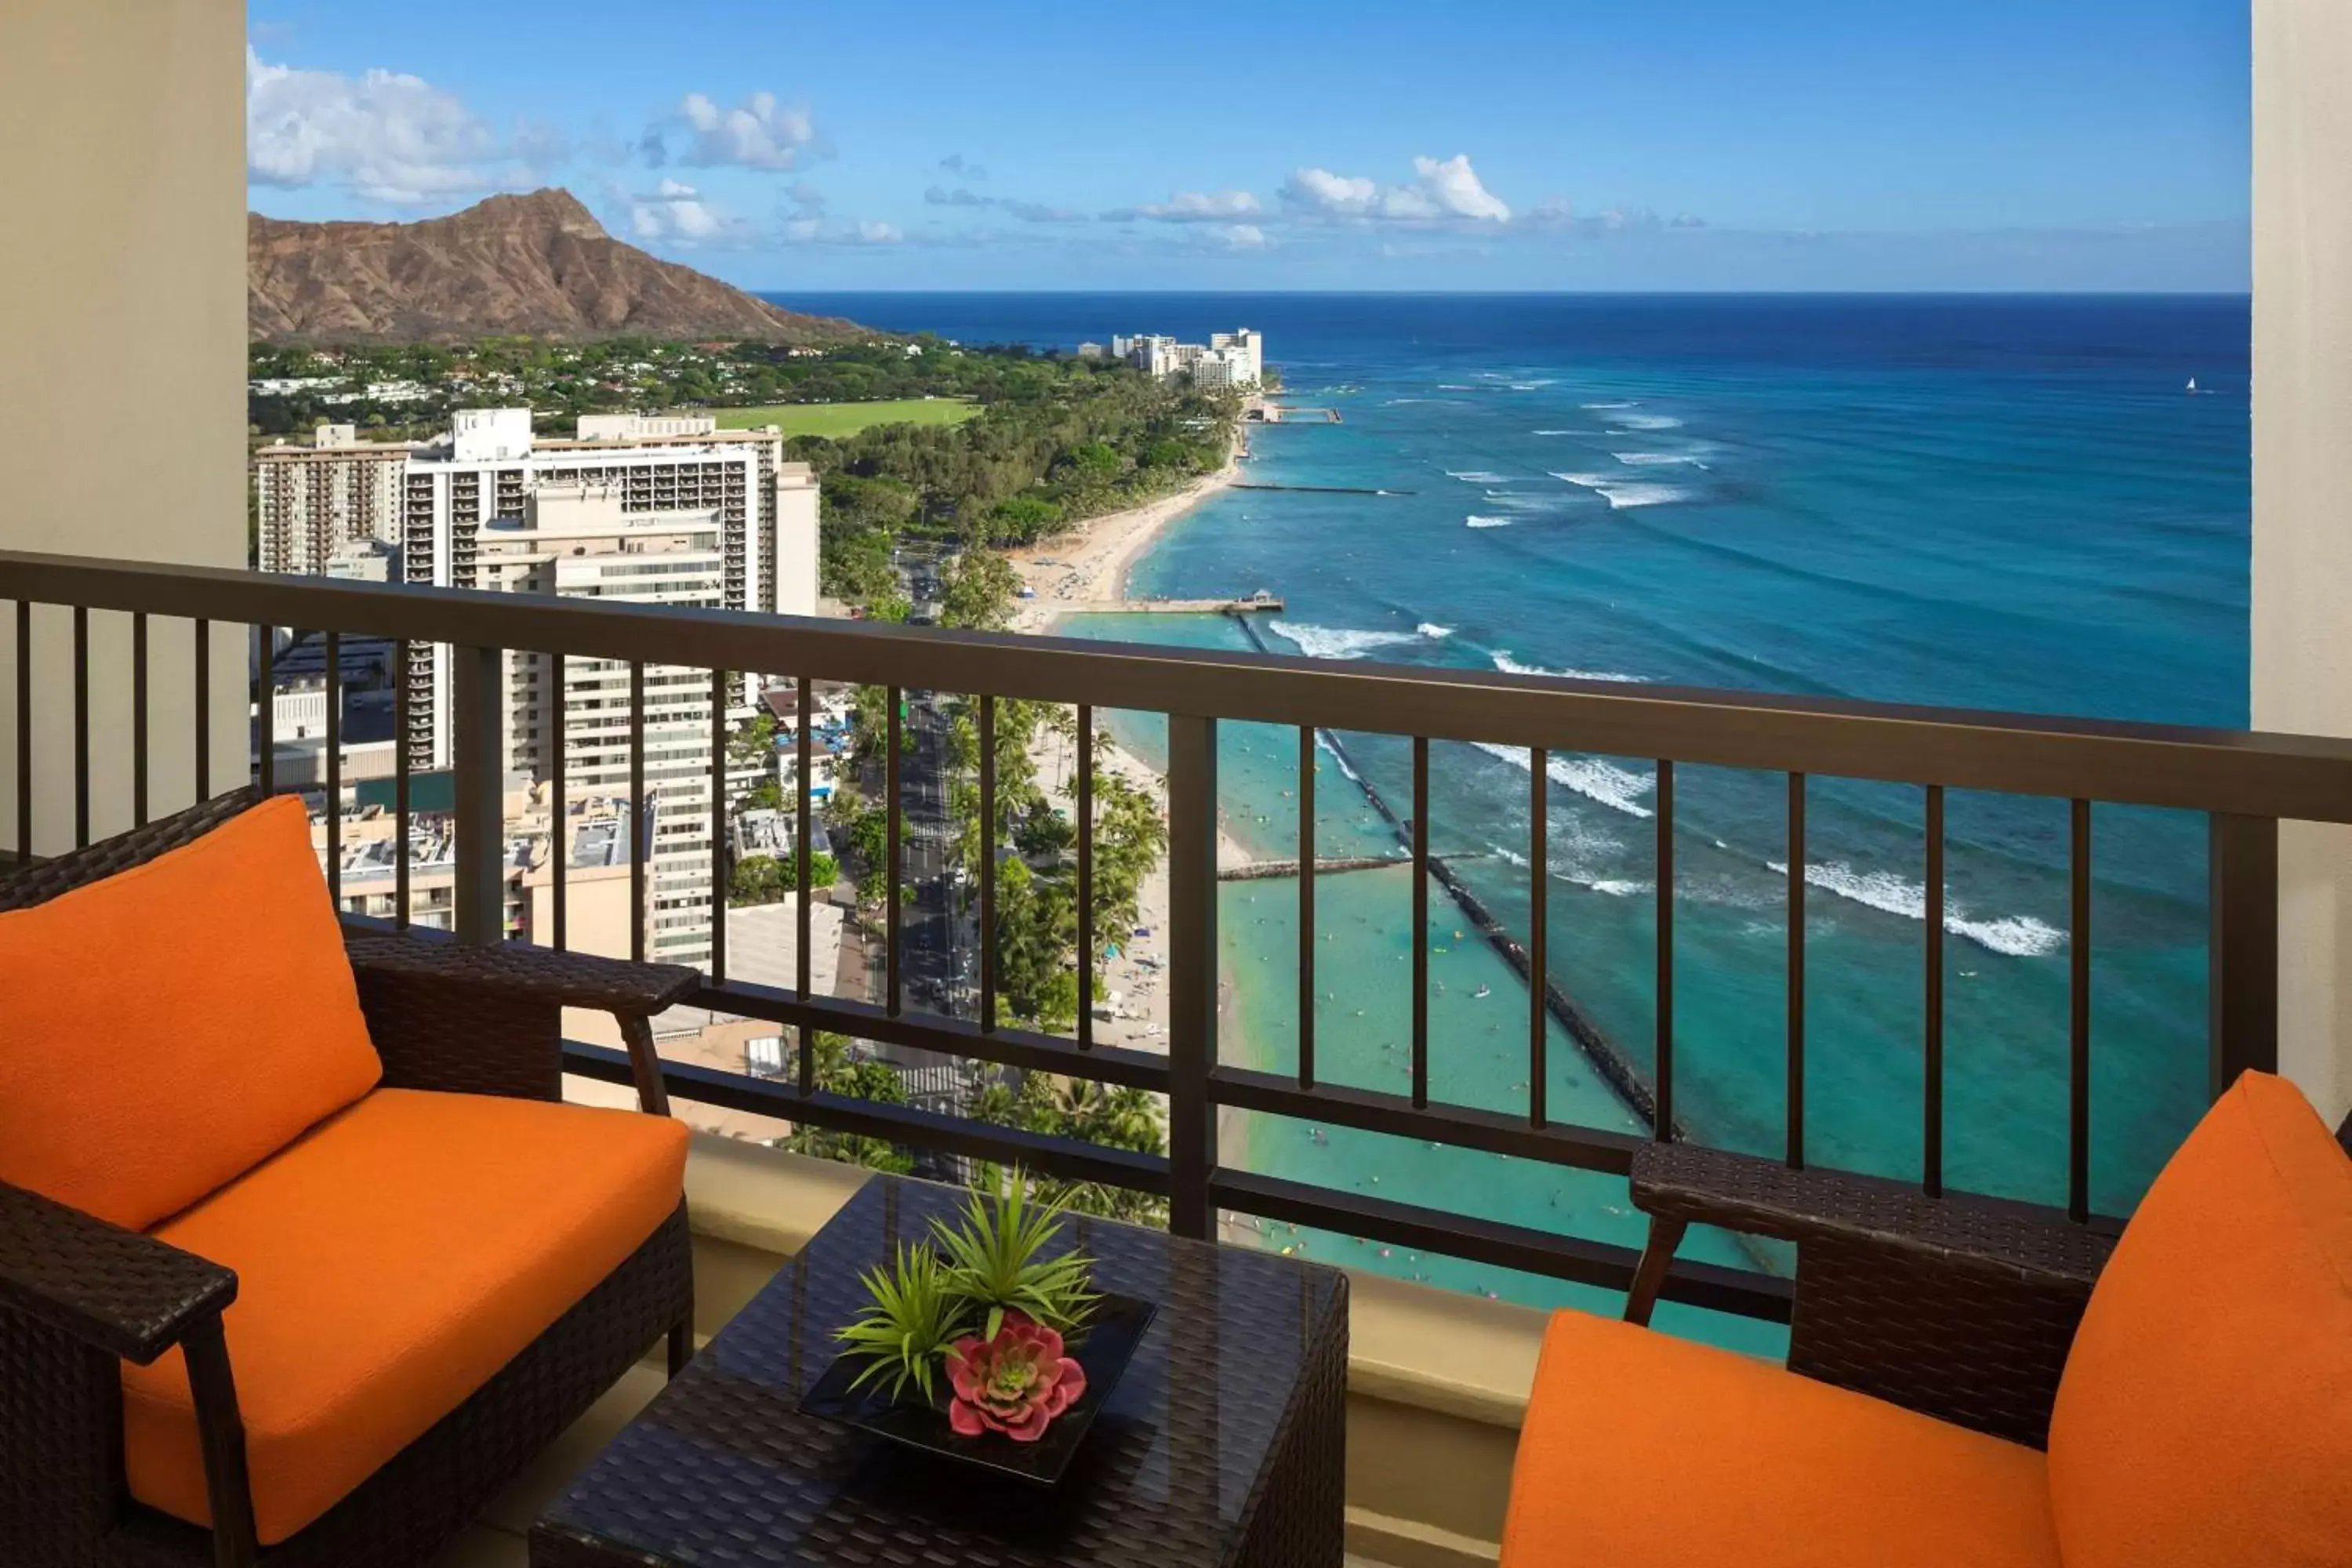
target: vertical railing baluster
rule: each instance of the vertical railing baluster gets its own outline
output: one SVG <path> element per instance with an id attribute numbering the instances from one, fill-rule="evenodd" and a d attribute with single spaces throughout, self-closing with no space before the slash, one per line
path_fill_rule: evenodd
<path id="1" fill-rule="evenodd" d="M 643 963 L 646 955 L 647 888 L 649 863 L 657 826 L 646 797 L 646 671 L 642 661 L 632 660 L 629 668 L 628 721 L 631 830 L 630 878 L 631 960 Z"/>
<path id="2" fill-rule="evenodd" d="M 984 695 L 980 699 L 978 720 L 981 902 L 979 952 L 981 997 L 980 1027 L 984 1034 L 997 1029 L 996 917 L 997 797 L 995 698 Z"/>
<path id="3" fill-rule="evenodd" d="M 2278 1067 L 2279 828 L 2276 819 L 2218 814 L 2209 816 L 2209 1091 L 2217 1100 L 2246 1069 L 2275 1073 Z"/>
<path id="4" fill-rule="evenodd" d="M 19 864 L 29 864 L 34 857 L 33 823 L 31 603 L 19 599 L 15 609 L 15 694 L 16 800 L 16 854 Z"/>
<path id="5" fill-rule="evenodd" d="M 412 807 L 411 797 L 412 763 L 409 742 L 411 644 L 404 637 L 394 642 L 394 923 L 398 930 L 406 931 L 411 923 Z M 551 853 L 556 894 L 558 943 L 561 947 L 562 869 L 566 858 L 562 813 L 559 805 Z"/>
<path id="6" fill-rule="evenodd" d="M 1794 1170 L 1804 1166 L 1805 1132 L 1805 922 L 1807 846 L 1806 841 L 1807 775 L 1792 771 L 1788 776 L 1788 905 L 1785 1126 L 1786 1163 Z"/>
<path id="7" fill-rule="evenodd" d="M 1928 785 L 1926 792 L 1926 945 L 1924 986 L 1923 1188 L 1929 1196 L 1940 1196 L 1943 1189 L 1945 973 L 1946 874 L 1945 794 L 1943 785 Z"/>
<path id="8" fill-rule="evenodd" d="M 87 606 L 74 605 L 72 612 L 73 703 L 74 732 L 74 806 L 76 847 L 86 847 L 90 841 L 90 756 L 89 616 Z"/>
<path id="9" fill-rule="evenodd" d="M 1411 1028 L 1411 1096 L 1416 1110 L 1428 1105 L 1429 1071 L 1428 1047 L 1429 932 L 1428 928 L 1428 740 L 1417 735 L 1412 739 L 1412 766 L 1411 837 L 1412 878 L 1411 917 L 1412 939 Z"/>
<path id="10" fill-rule="evenodd" d="M 726 786 L 729 735 L 727 726 L 727 672 L 715 668 L 711 673 L 711 701 L 712 705 L 710 782 L 711 800 L 709 812 L 712 938 L 710 976 L 715 983 L 724 984 L 727 973 L 726 931 L 728 921 L 730 884 L 726 872 L 728 862 Z M 772 749 L 762 765 L 772 770 Z"/>
<path id="11" fill-rule="evenodd" d="M 1076 706 L 1075 808 L 1076 838 L 1077 991 L 1076 1045 L 1082 1052 L 1093 1046 L 1093 1002 L 1097 959 L 1094 899 L 1094 743 L 1093 713 L 1090 705 Z"/>
<path id="12" fill-rule="evenodd" d="M 892 1017 L 899 1016 L 903 1006 L 901 879 L 903 874 L 901 747 L 902 743 L 901 689 L 894 686 L 887 689 L 886 751 L 886 867 L 885 922 L 886 1013 Z"/>
<path id="13" fill-rule="evenodd" d="M 568 951 L 568 868 L 572 847 L 568 806 L 568 694 L 566 689 L 568 655 L 559 652 L 551 655 L 551 708 L 553 740 L 551 756 L 551 815 L 552 828 L 551 849 L 551 896 L 553 946 L 559 951 Z"/>
<path id="14" fill-rule="evenodd" d="M 1548 813 L 1549 751 L 1539 747 L 1530 750 L 1530 777 L 1529 1112 L 1531 1125 L 1540 1129 L 1547 1123 L 1549 940 Z"/>
<path id="15" fill-rule="evenodd" d="M 1175 1235 L 1205 1241 L 1214 1228 L 1209 1189 L 1219 1157 L 1213 1082 L 1217 1055 L 1218 935 L 1217 931 L 1217 724 L 1213 717 L 1169 716 L 1170 1023 L 1170 1230 Z"/>
<path id="16" fill-rule="evenodd" d="M 1317 731 L 1313 726 L 1304 726 L 1299 732 L 1297 801 L 1299 816 L 1298 852 L 1298 941 L 1297 1080 L 1301 1089 L 1313 1089 L 1316 1079 L 1315 1046 L 1317 1004 L 1316 957 L 1316 890 L 1317 867 L 1315 785 Z"/>
<path id="17" fill-rule="evenodd" d="M 332 906 L 341 913 L 342 868 L 341 865 L 342 826 L 340 805 L 341 724 L 341 694 L 340 634 L 332 630 L 324 632 L 325 703 L 325 783 L 326 876 Z"/>
<path id="18" fill-rule="evenodd" d="M 1672 1141 L 1675 1128 L 1674 1090 L 1675 996 L 1674 957 L 1675 891 L 1675 766 L 1671 758 L 1657 761 L 1654 789 L 1655 809 L 1655 1020 L 1654 1067 L 1656 1081 L 1654 1135 L 1658 1141 Z"/>
<path id="19" fill-rule="evenodd" d="M 796 709 L 797 712 L 796 763 L 799 782 L 796 795 L 796 921 L 795 986 L 798 996 L 804 1001 L 809 996 L 812 982 L 812 853 L 810 844 L 812 831 L 813 679 L 804 675 L 796 678 Z M 805 1026 L 802 1032 L 804 1079 L 806 1075 L 809 1031 Z"/>
<path id="20" fill-rule="evenodd" d="M 2070 968 L 2069 1213 L 2077 1223 L 2088 1218 L 2090 1175 L 2090 981 L 2092 894 L 2091 870 L 2092 836 L 2091 802 L 2078 797 L 2072 802 L 2070 871 L 2071 896 Z"/>
<path id="21" fill-rule="evenodd" d="M 134 826 L 143 826 L 150 818 L 149 671 L 149 637 L 147 615 L 142 611 L 132 615 L 132 815 Z"/>
<path id="22" fill-rule="evenodd" d="M 248 726 L 248 732 L 255 735 L 257 786 L 264 797 L 275 795 L 275 667 L 274 626 L 261 625 L 254 627 L 258 655 L 257 697 L 255 722 Z"/>
<path id="23" fill-rule="evenodd" d="M 193 660 L 194 690 L 192 707 L 194 724 L 193 770 L 194 799 L 200 802 L 211 797 L 211 710 L 212 696 L 210 674 L 211 643 L 210 621 L 200 617 L 193 623 Z"/>
<path id="24" fill-rule="evenodd" d="M 497 945 L 504 940 L 504 658 L 500 649 L 450 645 L 452 668 L 451 700 L 456 867 L 452 921 L 459 940 L 478 945 Z"/>

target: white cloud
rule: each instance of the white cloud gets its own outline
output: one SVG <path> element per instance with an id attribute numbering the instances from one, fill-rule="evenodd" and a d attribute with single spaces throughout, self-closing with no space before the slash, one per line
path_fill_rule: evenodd
<path id="1" fill-rule="evenodd" d="M 1121 216 L 1150 218 L 1169 222 L 1226 222 L 1260 214 L 1264 208 L 1256 196 L 1248 190 L 1235 189 L 1217 193 L 1177 192 L 1166 203 L 1139 206 Z"/>
<path id="2" fill-rule="evenodd" d="M 1270 242 L 1262 228 L 1255 225 L 1237 224 L 1223 226 L 1211 231 L 1229 250 L 1255 250 L 1266 248 Z"/>
<path id="3" fill-rule="evenodd" d="M 1281 190 L 1284 204 L 1303 217 L 1364 222 L 1394 222 L 1423 225 L 1508 223 L 1511 207 L 1484 186 L 1465 153 L 1444 161 L 1425 156 L 1414 159 L 1414 179 L 1405 184 L 1383 186 L 1371 178 L 1342 175 L 1321 168 L 1303 167 L 1296 171 Z"/>
<path id="4" fill-rule="evenodd" d="M 358 77 L 267 63 L 247 47 L 247 136 L 249 180 L 260 184 L 294 188 L 322 183 L 345 184 L 364 200 L 398 205 L 415 205 L 528 181 L 517 160 L 551 151 L 544 137 L 534 136 L 527 146 L 509 149 L 496 132 L 454 95 L 414 76 L 373 68 Z"/>
<path id="5" fill-rule="evenodd" d="M 810 112 L 803 107 L 782 105 L 773 93 L 755 92 L 738 107 L 724 110 L 708 95 L 694 91 L 684 96 L 669 123 L 685 133 L 688 142 L 677 160 L 693 167 L 736 166 L 775 172 L 793 170 L 805 158 L 821 151 L 821 141 Z M 649 164 L 659 167 L 670 155 L 663 125 L 649 128 L 640 145 Z"/>
<path id="6" fill-rule="evenodd" d="M 804 215 L 786 221 L 782 230 L 783 238 L 791 244 L 854 247 L 889 247 L 906 243 L 906 235 L 896 224 L 869 220 L 828 226 L 821 217 Z"/>
<path id="7" fill-rule="evenodd" d="M 752 227 L 740 217 L 702 199 L 698 187 L 665 177 L 652 194 L 629 196 L 627 205 L 628 226 L 632 237 L 645 243 L 670 243 L 685 248 L 709 244 L 742 244 L 753 238 Z"/>

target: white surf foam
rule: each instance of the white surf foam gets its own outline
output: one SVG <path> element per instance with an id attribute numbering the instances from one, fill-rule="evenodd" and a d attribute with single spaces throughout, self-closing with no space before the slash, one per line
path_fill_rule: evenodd
<path id="1" fill-rule="evenodd" d="M 1416 640 L 1414 633 L 1335 628 L 1276 620 L 1268 623 L 1268 629 L 1294 644 L 1307 657 L 1335 659 L 1362 658 L 1378 647 L 1409 644 Z"/>
<path id="2" fill-rule="evenodd" d="M 1873 909 L 1904 918 L 1924 921 L 1927 914 L 1926 888 L 1888 871 L 1861 871 L 1843 863 L 1808 863 L 1804 878 L 1808 884 Z M 1998 953 L 2020 957 L 2041 956 L 2058 952 L 2065 946 L 2067 934 L 2031 917 L 2015 915 L 1984 919 L 1970 918 L 1959 906 L 1948 900 L 1945 914 L 1946 930 Z M 1789 873 L 1786 862 L 1767 861 L 1768 868 L 1783 878 Z"/>
<path id="3" fill-rule="evenodd" d="M 1331 757 L 1336 766 L 1344 777 L 1360 785 L 1362 782 L 1361 776 L 1350 764 L 1346 756 L 1333 745 L 1328 736 L 1318 730 L 1317 735 L 1317 743 L 1323 752 Z"/>
<path id="4" fill-rule="evenodd" d="M 1610 422 L 1629 430 L 1654 431 L 1666 430 L 1682 427 L 1684 421 L 1674 416 L 1656 415 L 1614 414 L 1610 416 Z"/>
<path id="5" fill-rule="evenodd" d="M 1615 402 L 1591 402 L 1580 405 L 1583 409 L 1592 411 L 1601 411 L 1627 409 L 1638 406 L 1638 403 L 1633 401 L 1619 401 Z"/>
<path id="6" fill-rule="evenodd" d="M 1524 664 L 1515 659 L 1507 650 L 1494 650 L 1491 657 L 1496 668 L 1503 673 L 1625 683 L 1643 683 L 1647 678 L 1631 674 L 1569 668 L 1555 669 Z"/>
<path id="7" fill-rule="evenodd" d="M 1508 476 L 1486 470 L 1446 470 L 1448 476 L 1465 482 L 1482 485 L 1510 483 Z"/>
<path id="8" fill-rule="evenodd" d="M 1706 466 L 1698 455 L 1688 453 L 1626 452 L 1616 452 L 1612 454 L 1618 462 L 1633 467 L 1688 466 L 1704 469 Z"/>
<path id="9" fill-rule="evenodd" d="M 1603 474 L 1554 472 L 1553 477 L 1564 482 L 1599 493 L 1612 510 L 1623 510 L 1674 503 L 1689 500 L 1692 492 L 1679 487 L 1652 483 L 1626 482 L 1612 475 Z"/>
<path id="10" fill-rule="evenodd" d="M 1601 879 L 1589 884 L 1591 890 L 1607 896 L 1625 898 L 1640 896 L 1653 892 L 1654 885 L 1647 881 L 1626 879 Z"/>
<path id="11" fill-rule="evenodd" d="M 1492 529 L 1510 526 L 1512 520 L 1508 518 L 1474 514 L 1465 518 L 1466 526 L 1472 529 Z"/>
<path id="12" fill-rule="evenodd" d="M 1599 758 L 1574 756 L 1553 756 L 1548 761 L 1547 774 L 1552 780 L 1604 805 L 1636 817 L 1650 818 L 1654 812 L 1639 804 L 1639 797 L 1654 788 L 1654 776 L 1628 770 Z M 1473 743 L 1481 751 L 1525 770 L 1532 769 L 1529 752 L 1524 748 L 1482 742 Z"/>
<path id="13" fill-rule="evenodd" d="M 1412 632 L 1335 628 L 1276 620 L 1268 622 L 1268 629 L 1297 646 L 1308 657 L 1337 659 L 1361 658 L 1376 648 L 1410 644 L 1422 639 L 1437 640 L 1452 635 L 1453 628 L 1428 622 L 1422 623 Z"/>
<path id="14" fill-rule="evenodd" d="M 1537 437 L 1555 437 L 1583 434 L 1587 432 L 1570 429 L 1537 429 L 1530 433 Z"/>

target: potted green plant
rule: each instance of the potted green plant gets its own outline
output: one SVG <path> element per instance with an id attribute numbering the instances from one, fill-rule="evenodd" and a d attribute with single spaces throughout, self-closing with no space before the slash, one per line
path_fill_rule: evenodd
<path id="1" fill-rule="evenodd" d="M 834 1332 L 844 1352 L 812 1387 L 801 1408 L 898 1442 L 1048 1483 L 1055 1480 L 1155 1315 L 1152 1303 L 1098 1291 L 1093 1282 L 1095 1260 L 1074 1247 L 1056 1247 L 1066 1226 L 1063 1210 L 1035 1199 L 1016 1170 L 1000 1196 L 972 1193 L 954 1220 L 934 1219 L 923 1240 L 899 1243 L 894 1258 L 860 1277 L 865 1298 L 856 1316 Z"/>

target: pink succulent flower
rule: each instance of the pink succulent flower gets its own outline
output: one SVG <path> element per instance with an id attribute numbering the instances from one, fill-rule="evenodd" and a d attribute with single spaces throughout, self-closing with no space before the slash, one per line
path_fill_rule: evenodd
<path id="1" fill-rule="evenodd" d="M 953 1394 L 947 1414 L 953 1432 L 973 1437 L 988 1431 L 1001 1432 L 1016 1442 L 1036 1442 L 1055 1418 L 1086 1391 L 1086 1377 L 1076 1360 L 1065 1356 L 1063 1336 L 1016 1311 L 1007 1312 L 993 1340 L 970 1336 L 952 1345 L 944 1361 Z"/>

